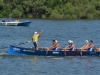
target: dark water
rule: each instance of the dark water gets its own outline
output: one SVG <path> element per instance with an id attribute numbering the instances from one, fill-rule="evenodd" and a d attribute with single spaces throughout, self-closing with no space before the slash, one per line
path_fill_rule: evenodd
<path id="1" fill-rule="evenodd" d="M 59 41 L 60 47 L 66 46 L 68 40 L 73 40 L 77 48 L 78 48 L 85 44 L 84 43 L 85 40 L 93 40 L 96 47 L 100 47 L 100 42 L 99 37 L 100 39 L 99 33 L 100 35 L 100 20 L 49 20 L 31 19 L 20 19 L 20 21 L 30 21 L 32 22 L 30 26 L 29 27 L 13 26 L 0 26 L 0 40 L 1 38 L 0 44 L 0 48 L 7 47 L 10 45 L 14 44 L 18 44 L 22 42 L 27 42 L 25 41 L 31 40 L 31 38 L 34 32 L 36 31 L 41 32 L 39 31 L 44 30 L 44 32 L 39 38 L 39 42 L 38 42 L 40 47 L 49 47 L 51 44 L 51 40 L 55 39 Z M 99 75 L 100 71 L 100 67 L 99 62 L 100 64 L 100 58 L 98 57 L 60 57 L 48 57 L 22 56 L 8 56 L 7 53 L 8 48 L 3 48 L 5 49 L 0 49 L 0 63 L 1 61 L 0 68 L 0 75 L 6 75 L 10 74 L 15 75 L 58 75 L 56 74 L 61 75 Z M 19 46 L 27 47 L 31 47 L 34 45 L 31 43 L 26 43 Z M 1 21 L 3 18 L 0 19 Z M 6 18 L 5 20 L 7 20 Z"/>

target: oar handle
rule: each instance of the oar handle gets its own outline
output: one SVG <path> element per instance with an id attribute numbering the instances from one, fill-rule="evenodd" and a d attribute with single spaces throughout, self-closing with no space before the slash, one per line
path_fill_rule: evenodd
<path id="1" fill-rule="evenodd" d="M 32 40 L 31 40 L 27 42 L 32 42 Z"/>

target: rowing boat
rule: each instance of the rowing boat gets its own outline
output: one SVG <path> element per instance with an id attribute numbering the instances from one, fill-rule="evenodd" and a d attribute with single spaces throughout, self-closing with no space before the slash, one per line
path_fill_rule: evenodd
<path id="1" fill-rule="evenodd" d="M 8 54 L 9 55 L 29 55 L 42 56 L 100 56 L 100 52 L 96 52 L 94 51 L 90 52 L 80 51 L 60 51 L 62 50 L 54 51 L 48 51 L 43 48 L 39 48 L 39 50 L 35 50 L 32 48 L 28 48 L 18 47 L 10 45 L 9 47 Z"/>

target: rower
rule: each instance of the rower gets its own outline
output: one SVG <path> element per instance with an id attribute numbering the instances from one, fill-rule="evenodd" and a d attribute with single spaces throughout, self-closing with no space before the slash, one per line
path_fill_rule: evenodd
<path id="1" fill-rule="evenodd" d="M 75 46 L 72 40 L 70 40 L 68 41 L 69 45 L 70 46 L 64 46 L 66 47 L 62 48 L 62 50 L 73 51 L 75 51 Z"/>
<path id="2" fill-rule="evenodd" d="M 68 49 L 71 44 L 71 40 L 68 41 L 68 46 L 64 46 L 66 47 L 62 48 L 62 51 L 67 49 L 67 47 Z"/>
<path id="3" fill-rule="evenodd" d="M 95 52 L 96 51 L 100 51 L 100 47 L 96 48 Z"/>
<path id="4" fill-rule="evenodd" d="M 79 49 L 79 50 L 86 51 L 87 51 L 88 47 L 89 47 L 88 40 L 85 40 L 85 45 L 80 48 Z"/>
<path id="5" fill-rule="evenodd" d="M 58 50 L 59 45 L 57 40 L 52 40 L 52 45 L 48 48 L 47 49 L 47 50 L 51 50 L 56 51 Z"/>
<path id="6" fill-rule="evenodd" d="M 75 51 L 75 46 L 72 40 L 71 42 L 71 46 L 69 47 L 70 49 L 70 51 Z"/>
<path id="7" fill-rule="evenodd" d="M 93 51 L 94 45 L 93 46 L 93 41 L 91 39 L 90 41 L 88 49 L 88 53 L 89 52 Z"/>

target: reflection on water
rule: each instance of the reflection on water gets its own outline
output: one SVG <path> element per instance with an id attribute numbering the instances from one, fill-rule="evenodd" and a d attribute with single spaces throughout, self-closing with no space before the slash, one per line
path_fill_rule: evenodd
<path id="1" fill-rule="evenodd" d="M 99 75 L 100 69 L 100 67 L 98 67 L 100 62 L 100 60 L 99 62 L 100 58 L 98 57 L 49 57 L 41 56 L 43 57 L 39 56 L 11 56 L 4 55 L 0 56 L 0 62 L 1 62 L 0 66 L 5 66 L 1 68 L 1 75 L 9 73 L 9 74 L 13 74 L 18 75 L 18 74 L 25 75 L 23 74 L 28 75 L 26 74 L 31 75 L 33 75 L 33 73 L 37 75 L 45 75 L 49 74 L 54 75 L 60 74 L 65 75 L 67 74 L 72 75 L 91 75 L 89 74 L 95 75 L 93 74 Z M 8 73 L 3 73 L 5 72 L 4 69 L 8 70 L 6 72 Z"/>
<path id="2" fill-rule="evenodd" d="M 39 70 L 39 65 L 37 64 L 38 60 L 38 59 L 39 58 L 35 57 L 31 59 L 34 66 L 35 67 L 31 70 Z"/>

